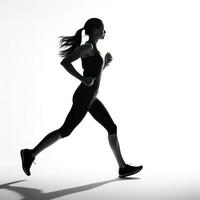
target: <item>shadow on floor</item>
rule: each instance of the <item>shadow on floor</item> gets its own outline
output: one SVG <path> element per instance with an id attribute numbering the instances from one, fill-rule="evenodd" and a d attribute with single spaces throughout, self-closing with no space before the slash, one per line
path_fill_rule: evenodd
<path id="1" fill-rule="evenodd" d="M 27 180 L 21 180 L 7 183 L 0 185 L 0 189 L 6 189 L 17 193 L 21 196 L 21 200 L 37 200 L 35 199 L 44 200 L 50 200 L 56 198 L 57 198 L 71 194 L 89 190 L 103 185 L 106 184 L 117 181 L 132 180 L 139 180 L 139 178 L 135 178 L 127 177 L 122 179 L 118 178 L 113 179 L 99 182 L 94 183 L 80 186 L 56 191 L 47 193 L 43 193 L 42 190 L 31 188 L 22 187 L 18 186 L 10 186 L 13 184 L 19 183 Z"/>

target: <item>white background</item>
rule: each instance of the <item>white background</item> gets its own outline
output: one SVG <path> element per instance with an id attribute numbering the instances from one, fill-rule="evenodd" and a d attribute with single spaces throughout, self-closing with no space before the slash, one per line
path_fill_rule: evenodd
<path id="1" fill-rule="evenodd" d="M 68 73 L 60 64 L 61 59 L 58 55 L 59 49 L 59 35 L 74 35 L 77 30 L 83 27 L 86 20 L 92 17 L 97 17 L 103 20 L 106 32 L 105 39 L 99 41 L 98 47 L 103 56 L 107 51 L 113 55 L 113 62 L 103 71 L 98 97 L 106 107 L 118 127 L 118 136 L 123 157 L 127 163 L 134 165 L 144 165 L 144 170 L 137 175 L 139 180 L 126 181 L 110 184 L 88 192 L 81 192 L 70 195 L 71 199 L 76 197 L 91 199 L 97 196 L 105 199 L 106 195 L 118 199 L 117 191 L 132 198 L 144 199 L 148 197 L 163 199 L 167 194 L 177 199 L 179 194 L 194 200 L 199 194 L 197 188 L 200 182 L 199 140 L 200 126 L 200 95 L 199 91 L 200 81 L 200 25 L 200 2 L 191 0 L 146 1 L 82 0 L 67 1 L 63 0 L 20 0 L 16 1 L 6 0 L 0 0 L 0 89 L 1 93 L 0 102 L 1 138 L 0 142 L 1 168 L 1 184 L 26 178 L 28 179 L 20 185 L 40 188 L 48 191 L 93 183 L 97 180 L 105 181 L 105 177 L 113 178 L 117 177 L 118 167 L 108 143 L 106 130 L 93 119 L 89 112 L 69 137 L 59 141 L 41 153 L 36 160 L 37 165 L 32 165 L 32 176 L 27 178 L 21 168 L 21 163 L 19 152 L 21 148 L 33 148 L 45 135 L 61 126 L 65 119 L 72 105 L 72 96 L 80 82 Z M 7 189 L 2 190 L 2 195 L 7 195 L 6 199 L 16 197 L 20 194 Z M 73 64 L 78 71 L 82 73 L 81 61 L 77 60 Z M 87 40 L 83 30 L 83 42 Z M 64 195 L 58 199 L 65 199 Z"/>

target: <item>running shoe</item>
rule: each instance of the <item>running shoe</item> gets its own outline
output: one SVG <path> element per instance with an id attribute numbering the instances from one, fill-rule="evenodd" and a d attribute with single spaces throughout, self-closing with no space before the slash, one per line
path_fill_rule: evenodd
<path id="1" fill-rule="evenodd" d="M 31 154 L 31 150 L 27 149 L 22 149 L 20 152 L 21 157 L 22 161 L 22 166 L 23 170 L 27 176 L 30 176 L 31 175 L 30 170 L 30 166 L 31 168 L 32 162 L 36 159 L 34 158 L 36 157 Z"/>
<path id="2" fill-rule="evenodd" d="M 137 166 L 131 166 L 127 164 L 126 164 L 125 168 L 121 168 L 120 166 L 119 171 L 119 178 L 121 178 L 131 175 L 135 174 L 142 170 L 143 166 L 142 165 L 140 166 L 135 167 Z"/>

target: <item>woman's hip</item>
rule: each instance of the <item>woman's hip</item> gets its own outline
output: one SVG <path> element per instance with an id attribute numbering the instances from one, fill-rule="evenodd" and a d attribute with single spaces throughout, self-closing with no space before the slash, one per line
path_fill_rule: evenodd
<path id="1" fill-rule="evenodd" d="M 98 90 L 93 88 L 90 88 L 90 86 L 87 86 L 81 83 L 75 91 L 73 95 L 73 102 L 77 101 L 84 102 L 88 102 L 93 100 L 93 98 L 95 98 L 98 92 Z"/>

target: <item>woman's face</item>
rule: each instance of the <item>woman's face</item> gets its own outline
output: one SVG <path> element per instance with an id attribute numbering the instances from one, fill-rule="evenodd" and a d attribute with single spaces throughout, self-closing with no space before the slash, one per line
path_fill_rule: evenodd
<path id="1" fill-rule="evenodd" d="M 95 32 L 95 34 L 98 39 L 104 39 L 106 31 L 104 29 L 104 25 L 103 24 L 99 27 L 101 28 L 95 28 L 94 34 Z"/>

